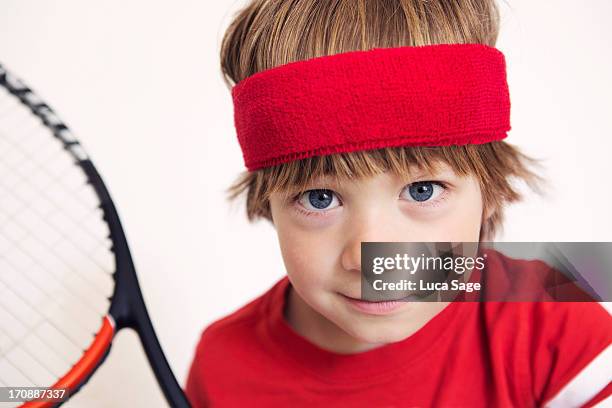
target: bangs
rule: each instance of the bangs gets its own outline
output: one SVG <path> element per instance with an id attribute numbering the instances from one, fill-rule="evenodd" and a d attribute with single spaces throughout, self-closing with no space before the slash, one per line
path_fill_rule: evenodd
<path id="1" fill-rule="evenodd" d="M 389 172 L 409 178 L 416 171 L 426 171 L 434 174 L 441 164 L 447 164 L 457 175 L 464 176 L 476 171 L 473 165 L 477 160 L 478 154 L 476 145 L 466 145 L 464 146 L 450 146 L 428 147 L 422 146 L 386 148 L 312 157 L 259 170 L 266 184 L 265 189 L 268 193 L 292 194 L 303 191 L 316 180 L 325 177 L 340 183 L 344 181 L 371 177 L 383 173 Z"/>

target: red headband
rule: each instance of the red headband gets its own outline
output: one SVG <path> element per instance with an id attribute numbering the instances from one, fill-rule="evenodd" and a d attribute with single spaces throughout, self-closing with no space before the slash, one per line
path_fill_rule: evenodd
<path id="1" fill-rule="evenodd" d="M 249 171 L 314 156 L 388 147 L 423 145 L 428 146 L 478 144 L 504 139 L 510 127 L 510 104 L 504 55 L 495 48 L 479 44 L 443 44 L 417 47 L 380 48 L 349 52 L 294 62 L 256 73 L 235 85 L 232 90 L 235 126 L 246 166 Z"/>

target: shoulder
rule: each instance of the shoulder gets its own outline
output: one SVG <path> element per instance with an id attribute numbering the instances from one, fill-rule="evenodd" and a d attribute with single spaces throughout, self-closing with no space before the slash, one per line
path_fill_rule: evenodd
<path id="1" fill-rule="evenodd" d="M 531 338 L 529 350 L 531 356 L 530 373 L 532 380 L 534 394 L 540 397 L 541 402 L 548 402 L 556 400 L 565 401 L 563 405 L 583 405 L 594 397 L 612 381 L 612 346 L 612 316 L 601 304 L 594 302 L 539 302 L 533 304 L 531 314 Z"/>
<path id="2" fill-rule="evenodd" d="M 540 301 L 496 301 L 504 298 L 487 298 L 493 301 L 484 302 L 483 309 L 488 316 L 489 323 L 504 325 L 510 325 L 514 328 L 521 327 L 533 339 L 548 339 L 556 343 L 560 343 L 567 337 L 584 337 L 586 333 L 590 339 L 601 342 L 610 341 L 612 337 L 612 316 L 600 303 L 593 301 L 552 301 L 557 296 L 542 297 L 530 296 L 526 299 L 540 299 Z M 527 290 L 533 290 L 534 285 L 521 283 L 529 280 L 536 281 L 544 286 L 547 282 L 542 281 L 548 277 L 552 269 L 545 262 L 538 260 L 515 259 L 496 251 L 487 251 L 489 267 L 502 272 L 492 275 L 492 280 L 502 280 L 506 278 L 519 283 L 510 283 L 512 292 Z M 510 279 L 508 270 L 518 274 Z M 513 298 L 522 298 L 513 295 Z"/>
<path id="3" fill-rule="evenodd" d="M 559 261 L 556 256 L 548 254 L 545 250 L 541 252 L 541 258 L 525 259 L 511 257 L 495 249 L 485 247 L 484 254 L 486 267 L 483 272 L 484 292 L 485 299 L 490 301 L 537 302 L 553 301 L 562 302 L 593 302 L 599 299 L 599 295 L 588 284 L 583 278 L 564 263 Z M 513 253 L 516 249 L 520 252 L 529 253 L 529 249 L 518 247 L 508 247 Z"/>
<path id="4" fill-rule="evenodd" d="M 287 278 L 283 277 L 265 292 L 230 314 L 212 323 L 204 329 L 197 346 L 197 350 L 202 349 L 202 353 L 211 354 L 220 349 L 225 349 L 238 346 L 238 342 L 244 342 L 246 336 L 250 336 L 250 340 L 253 340 L 253 336 L 257 337 L 261 332 L 275 302 L 279 301 L 279 297 L 287 283 Z"/>
<path id="5" fill-rule="evenodd" d="M 598 302 L 569 302 L 536 301 L 532 302 L 486 302 L 481 305 L 482 318 L 489 333 L 491 342 L 490 347 L 495 348 L 504 353 L 518 365 L 517 370 L 525 376 L 525 392 L 529 392 L 538 403 L 556 406 L 554 401 L 563 401 L 564 406 L 581 406 L 597 397 L 611 393 L 608 385 L 612 379 L 612 331 L 612 315 Z M 546 271 L 548 267 L 543 262 L 535 260 L 517 260 L 498 253 L 493 261 L 498 266 L 533 271 Z M 576 398 L 573 400 L 564 400 L 564 398 Z"/>
<path id="6" fill-rule="evenodd" d="M 287 277 L 284 277 L 278 281 L 267 291 L 225 317 L 215 321 L 206 327 L 201 334 L 196 346 L 191 372 L 199 371 L 205 372 L 209 375 L 214 373 L 221 374 L 221 370 L 235 370 L 236 366 L 263 348 L 267 321 L 270 313 L 270 309 L 277 300 L 286 284 Z"/>
<path id="7" fill-rule="evenodd" d="M 235 336 L 236 334 L 246 330 L 264 315 L 264 306 L 266 299 L 269 295 L 269 291 L 251 300 L 246 304 L 224 317 L 217 320 L 208 325 L 202 332 L 198 344 L 198 349 L 205 346 L 212 347 L 221 344 Z"/>

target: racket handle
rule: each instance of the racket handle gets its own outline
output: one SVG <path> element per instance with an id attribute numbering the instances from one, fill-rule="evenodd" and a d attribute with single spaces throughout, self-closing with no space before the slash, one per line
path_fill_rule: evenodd
<path id="1" fill-rule="evenodd" d="M 126 273 L 120 285 L 117 286 L 117 291 L 126 293 L 116 293 L 117 301 L 112 304 L 110 312 L 116 322 L 116 331 L 128 327 L 133 329 L 137 332 L 149 362 L 166 399 L 172 408 L 192 408 L 183 390 L 176 379 L 164 354 L 148 314 L 135 273 Z M 128 268 L 132 265 L 124 265 Z"/>
<path id="2" fill-rule="evenodd" d="M 167 400 L 172 408 L 189 408 L 191 407 L 180 385 L 176 379 L 163 352 L 157 336 L 155 334 L 151 321 L 147 315 L 146 308 L 142 307 L 138 313 L 142 313 L 146 316 L 138 319 L 139 323 L 137 329 L 141 342 L 158 381 Z"/>

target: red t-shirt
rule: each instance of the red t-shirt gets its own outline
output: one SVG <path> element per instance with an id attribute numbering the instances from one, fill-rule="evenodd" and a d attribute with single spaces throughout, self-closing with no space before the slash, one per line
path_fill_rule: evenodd
<path id="1" fill-rule="evenodd" d="M 592 406 L 612 394 L 612 317 L 600 304 L 592 302 L 456 302 L 450 304 L 418 331 L 404 340 L 357 354 L 339 354 L 322 349 L 295 332 L 284 320 L 283 313 L 290 282 L 285 276 L 264 294 L 228 316 L 212 324 L 202 333 L 186 384 L 186 393 L 194 408 L 251 406 L 272 407 L 324 406 L 345 407 L 475 407 Z M 488 267 L 500 267 L 510 262 L 520 262 L 527 267 L 533 262 L 513 260 L 502 255 L 488 258 Z"/>

